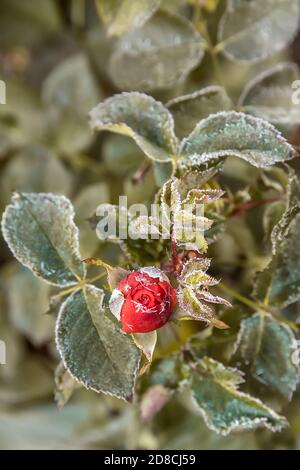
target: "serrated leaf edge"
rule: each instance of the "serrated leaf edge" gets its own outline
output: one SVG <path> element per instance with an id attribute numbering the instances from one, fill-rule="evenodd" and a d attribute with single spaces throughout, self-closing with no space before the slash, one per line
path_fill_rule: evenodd
<path id="1" fill-rule="evenodd" d="M 61 359 L 65 367 L 76 382 L 84 386 L 86 389 L 91 390 L 97 393 L 100 393 L 121 399 L 124 401 L 128 402 L 132 401 L 134 394 L 140 363 L 141 359 L 141 355 L 136 367 L 133 373 L 134 378 L 131 392 L 130 397 L 125 397 L 121 395 L 107 391 L 103 391 L 81 381 L 75 376 L 73 374 L 68 367 L 63 356 L 62 351 L 58 339 L 58 331 L 61 318 L 63 315 L 63 311 L 65 307 L 72 297 L 77 293 L 83 289 L 78 288 L 61 304 L 57 318 L 56 322 L 55 331 L 55 343 Z M 92 291 L 95 291 L 102 294 L 102 303 L 100 307 L 101 309 L 104 301 L 104 294 L 103 290 L 96 287 L 90 284 L 86 284 L 84 288 L 88 288 Z"/>

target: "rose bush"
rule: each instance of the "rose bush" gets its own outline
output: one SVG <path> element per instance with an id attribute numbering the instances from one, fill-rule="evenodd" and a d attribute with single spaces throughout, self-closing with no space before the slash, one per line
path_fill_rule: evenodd
<path id="1" fill-rule="evenodd" d="M 0 368 L 0 419 L 0 445 L 32 447 L 30 429 L 38 447 L 54 447 L 52 423 L 60 421 L 58 446 L 117 449 L 234 448 L 274 448 L 299 447 L 299 365 L 298 356 L 300 288 L 300 165 L 300 109 L 297 97 L 300 74 L 288 48 L 300 26 L 299 0 L 164 0 L 85 0 L 43 0 L 38 10 L 35 2 L 0 1 L 0 83 L 7 88 L 6 105 L 0 104 L 0 209 L 2 216 L 0 288 L 0 339 L 7 347 L 7 364 Z M 53 372 L 55 376 L 55 399 L 60 409 L 75 395 L 65 413 L 51 414 L 48 400 L 52 401 Z M 299 60 L 300 34 L 292 47 L 293 57 Z M 99 393 L 97 400 L 91 393 L 82 393 L 82 386 Z M 131 403 L 120 405 L 115 397 Z M 274 438 L 269 431 L 283 431 Z M 239 436 L 236 432 L 253 429 Z"/>
<path id="2" fill-rule="evenodd" d="M 123 331 L 127 333 L 144 333 L 152 331 L 162 327 L 168 321 L 171 314 L 176 303 L 176 294 L 175 290 L 171 285 L 167 277 L 158 269 L 152 268 L 142 268 L 129 274 L 118 283 L 118 288 L 113 291 L 110 302 L 110 309 L 122 324 Z"/>

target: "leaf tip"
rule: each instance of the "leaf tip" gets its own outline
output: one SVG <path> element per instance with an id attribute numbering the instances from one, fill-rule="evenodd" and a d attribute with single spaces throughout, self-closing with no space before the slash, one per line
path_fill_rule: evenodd
<path id="1" fill-rule="evenodd" d="M 215 328 L 220 329 L 229 329 L 230 327 L 229 325 L 222 321 L 215 318 L 214 318 L 210 320 L 210 322 Z"/>

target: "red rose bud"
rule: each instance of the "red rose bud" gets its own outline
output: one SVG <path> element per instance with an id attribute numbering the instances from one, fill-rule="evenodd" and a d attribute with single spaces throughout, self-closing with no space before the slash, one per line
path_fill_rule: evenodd
<path id="1" fill-rule="evenodd" d="M 127 275 L 118 285 L 118 288 L 113 291 L 110 299 L 109 306 L 116 318 L 121 321 L 123 331 L 127 333 L 146 333 L 157 329 L 163 326 L 168 320 L 176 303 L 176 294 L 175 290 L 171 285 L 166 275 L 156 268 L 152 267 L 144 267 Z"/>

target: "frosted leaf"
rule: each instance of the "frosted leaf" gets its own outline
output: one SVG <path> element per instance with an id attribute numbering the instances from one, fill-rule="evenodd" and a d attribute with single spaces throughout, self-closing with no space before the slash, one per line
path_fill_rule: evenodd
<path id="1" fill-rule="evenodd" d="M 145 91 L 164 88 L 169 88 L 183 81 L 190 71 L 194 69 L 200 62 L 204 54 L 204 41 L 192 24 L 180 16 L 176 16 L 165 11 L 159 11 L 142 27 L 120 38 L 114 49 L 110 62 L 109 73 L 112 80 L 120 90 L 136 90 Z"/>
<path id="2" fill-rule="evenodd" d="M 32 0 L 29 2 L 18 2 L 18 0 L 11 1 L 9 0 L 3 0 L 1 6 L 0 26 L 2 39 L 1 42 L 3 49 L 14 47 L 18 44 L 25 48 L 30 48 L 34 46 L 38 46 L 51 37 L 62 34 L 62 18 L 59 9 L 56 4 L 49 0 L 45 0 L 41 9 L 39 0 Z"/>
<path id="3" fill-rule="evenodd" d="M 162 162 L 158 161 L 154 161 L 153 164 L 153 173 L 157 186 L 160 187 L 166 182 L 173 176 L 175 170 L 175 166 L 173 162 L 174 161 Z"/>
<path id="4" fill-rule="evenodd" d="M 279 247 L 280 243 L 284 241 L 285 237 L 289 230 L 289 225 L 293 220 L 295 216 L 297 216 L 300 211 L 300 182 L 295 172 L 292 168 L 289 168 L 289 178 L 287 186 L 287 202 L 286 209 L 282 217 L 279 221 L 274 227 L 271 234 L 272 250 L 273 254 L 276 254 L 277 248 Z"/>
<path id="5" fill-rule="evenodd" d="M 162 214 L 166 213 L 166 208 L 170 208 L 170 214 L 166 216 L 172 220 L 172 237 L 177 244 L 184 246 L 186 250 L 195 250 L 201 252 L 206 252 L 207 248 L 207 244 L 204 237 L 203 232 L 209 229 L 214 221 L 203 216 L 204 209 L 205 208 L 195 204 L 194 201 L 182 200 L 183 187 L 181 189 L 181 179 L 173 178 L 170 183 L 168 182 L 163 189 L 162 196 Z M 187 188 L 185 184 L 183 188 Z"/>
<path id="6" fill-rule="evenodd" d="M 8 265 L 4 273 L 3 286 L 3 292 L 5 292 L 5 299 L 10 320 L 16 331 L 20 332 L 28 338 L 33 345 L 38 347 L 43 345 L 52 339 L 54 326 L 54 317 L 45 314 L 49 306 L 50 286 L 36 277 L 27 269 L 22 266 L 18 263 L 13 263 L 12 265 Z"/>
<path id="7" fill-rule="evenodd" d="M 278 52 L 288 45 L 293 39 L 297 32 L 299 19 L 299 4 L 298 0 L 256 0 L 247 1 L 243 0 L 229 0 L 227 3 L 227 8 L 219 24 L 218 35 L 218 39 L 221 43 L 219 47 L 228 59 L 240 62 L 254 62 L 262 60 Z"/>
<path id="8" fill-rule="evenodd" d="M 232 104 L 223 87 L 217 86 L 209 86 L 191 94 L 175 98 L 170 101 L 166 105 L 174 117 L 176 135 L 181 139 L 191 133 L 194 128 L 199 121 L 217 112 L 232 109 Z"/>
<path id="9" fill-rule="evenodd" d="M 173 221 L 173 238 L 178 245 L 184 245 L 186 250 L 195 250 L 201 252 L 206 252 L 208 247 L 204 237 L 203 232 L 211 227 L 213 221 L 205 217 L 197 216 L 189 212 L 183 211 L 179 211 L 174 214 Z"/>
<path id="10" fill-rule="evenodd" d="M 132 174 L 143 162 L 144 154 L 132 139 L 126 136 L 112 133 L 105 138 L 102 149 L 102 156 L 106 166 L 111 173 L 115 175 L 119 175 L 122 177 L 126 174 Z"/>
<path id="11" fill-rule="evenodd" d="M 130 226 L 130 231 L 136 235 L 139 235 L 140 238 L 142 238 L 146 239 L 152 236 L 157 236 L 158 238 L 161 234 L 161 229 L 159 220 L 152 217 L 143 216 L 139 216 L 131 221 Z"/>
<path id="12" fill-rule="evenodd" d="M 216 296 L 207 291 L 203 290 L 202 290 L 198 292 L 197 295 L 198 298 L 210 303 L 218 304 L 222 304 L 227 306 L 228 307 L 232 307 L 231 303 L 222 297 Z"/>
<path id="13" fill-rule="evenodd" d="M 1 172 L 0 185 L 0 195 L 2 204 L 6 205 L 9 201 L 13 192 L 18 191 L 25 192 L 29 191 L 36 192 L 50 192 L 56 194 L 63 194 L 67 196 L 71 193 L 73 184 L 73 178 L 70 172 L 64 166 L 54 153 L 44 146 L 38 145 L 32 145 L 26 147 L 10 158 L 8 162 Z"/>
<path id="14" fill-rule="evenodd" d="M 154 13 L 160 5 L 161 0 L 96 0 L 96 5 L 101 18 L 108 29 L 108 34 L 113 35 L 121 35 L 135 29 L 143 26 L 146 22 Z"/>
<path id="15" fill-rule="evenodd" d="M 257 313 L 242 321 L 239 334 L 235 346 L 235 352 L 247 368 L 250 367 L 250 372 L 254 378 L 265 385 L 274 389 L 288 399 L 291 399 L 293 393 L 299 381 L 300 375 L 299 365 L 293 360 L 293 353 L 297 352 L 297 343 L 294 335 L 289 327 L 273 318 L 271 315 Z"/>
<path id="16" fill-rule="evenodd" d="M 173 214 L 179 212 L 181 208 L 182 202 L 179 190 L 180 184 L 180 180 L 176 178 L 174 178 L 171 183 L 170 192 L 170 208 Z"/>
<path id="17" fill-rule="evenodd" d="M 91 110 L 89 115 L 90 119 L 90 124 L 93 130 L 108 130 L 117 133 L 130 136 L 149 158 L 158 161 L 170 161 L 177 152 L 177 141 L 174 132 L 174 124 L 172 116 L 169 112 L 160 102 L 156 101 L 151 97 L 137 92 L 117 94 L 101 103 Z"/>
<path id="18" fill-rule="evenodd" d="M 87 221 L 89 217 L 93 216 L 96 207 L 109 200 L 109 186 L 104 182 L 99 182 L 101 183 L 86 184 L 76 195 L 73 200 L 76 217 L 75 215 L 75 221 L 79 229 L 80 243 L 81 253 L 83 258 L 93 255 L 99 249 L 99 241 L 97 237 Z"/>
<path id="19" fill-rule="evenodd" d="M 287 193 L 288 205 L 287 210 L 291 209 L 291 208 L 300 206 L 300 181 L 295 170 L 293 168 L 288 166 L 288 176 L 287 189 Z"/>
<path id="20" fill-rule="evenodd" d="M 68 371 L 84 386 L 97 392 L 103 392 L 130 401 L 132 400 L 137 372 L 140 360 L 140 353 L 129 335 L 124 335 L 111 315 L 103 306 L 103 300 L 104 294 L 102 290 L 88 284 L 85 289 L 75 292 L 65 301 L 61 307 L 57 321 L 56 334 L 56 342 L 58 350 Z"/>
<path id="21" fill-rule="evenodd" d="M 212 172 L 215 174 L 223 167 L 224 162 L 214 159 L 207 161 L 203 161 L 202 155 L 193 154 L 188 156 L 179 157 L 177 161 L 178 170 L 180 174 L 184 174 L 187 172 L 197 172 L 205 174 Z"/>
<path id="22" fill-rule="evenodd" d="M 66 108 L 70 108 L 75 111 L 80 115 L 85 116 L 92 106 L 102 98 L 99 92 L 99 87 L 87 59 L 83 54 L 79 53 L 72 56 L 66 59 L 55 67 L 48 76 L 43 84 L 42 93 L 42 97 L 46 104 L 53 106 L 54 105 L 61 109 Z"/>
<path id="23" fill-rule="evenodd" d="M 85 276 L 85 267 L 81 261 L 78 238 L 78 230 L 74 223 L 74 211 L 71 202 L 63 196 L 56 196 L 52 194 L 40 193 L 15 193 L 4 213 L 2 221 L 2 230 L 4 238 L 15 257 L 25 266 L 32 270 L 35 275 L 54 285 L 65 286 L 71 285 L 76 283 Z"/>
<path id="24" fill-rule="evenodd" d="M 300 187 L 299 180 L 292 170 L 290 170 L 290 181 L 288 187 L 288 202 L 287 207 L 282 217 L 272 230 L 271 237 L 273 256 L 269 264 L 264 271 L 258 273 L 255 281 L 254 296 L 262 301 L 268 300 L 272 305 L 283 308 L 300 299 L 300 269 L 299 264 L 300 242 L 299 232 L 300 214 L 300 205 L 299 201 Z"/>
<path id="25" fill-rule="evenodd" d="M 231 431 L 239 431 L 251 429 L 263 426 L 272 431 L 279 431 L 287 426 L 287 422 L 285 418 L 279 415 L 259 400 L 239 390 L 238 386 L 243 380 L 241 373 L 237 369 L 227 368 L 222 364 L 208 357 L 205 357 L 199 361 L 194 369 L 190 371 L 191 392 L 197 408 L 203 417 L 207 426 L 212 430 L 224 436 L 228 435 Z"/>
<path id="26" fill-rule="evenodd" d="M 124 296 L 123 295 L 117 288 L 113 289 L 113 290 L 109 300 L 109 307 L 111 311 L 118 321 L 122 320 L 121 319 L 121 312 L 123 304 L 125 300 Z"/>
<path id="27" fill-rule="evenodd" d="M 292 85 L 294 81 L 299 79 L 299 73 L 296 64 L 292 63 L 280 63 L 260 74 L 248 83 L 241 96 L 239 101 L 239 105 L 245 112 L 264 119 L 270 122 L 283 131 L 290 132 L 296 125 L 300 123 L 300 109 L 299 105 L 293 103 L 292 96 L 294 92 Z"/>
<path id="28" fill-rule="evenodd" d="M 172 391 L 160 384 L 156 384 L 148 388 L 141 400 L 140 406 L 142 419 L 144 422 L 148 422 L 152 420 L 156 415 L 165 405 L 172 397 Z"/>
<path id="29" fill-rule="evenodd" d="M 211 229 L 206 232 L 205 237 L 207 244 L 210 245 L 221 239 L 223 237 L 226 230 L 226 226 L 225 223 L 214 221 L 214 223 Z"/>
<path id="30" fill-rule="evenodd" d="M 193 273 L 195 271 L 201 271 L 206 272 L 209 268 L 211 263 L 211 259 L 209 258 L 198 258 L 196 259 L 192 259 L 187 261 L 183 266 L 180 277 L 183 280 L 187 274 Z"/>
<path id="31" fill-rule="evenodd" d="M 255 297 L 261 300 L 268 298 L 271 305 L 283 308 L 299 300 L 300 298 L 300 271 L 299 264 L 300 242 L 299 232 L 300 214 L 293 218 L 286 231 L 284 239 L 276 249 L 276 253 L 270 263 L 264 271 L 258 274 L 255 284 L 255 288 L 254 293 Z"/>
<path id="32" fill-rule="evenodd" d="M 161 193 L 160 202 L 162 214 L 162 225 L 170 227 L 171 221 L 171 208 L 170 210 L 171 204 L 171 196 L 172 180 L 168 180 L 163 186 Z"/>
<path id="33" fill-rule="evenodd" d="M 178 278 L 178 282 L 183 285 L 189 286 L 193 288 L 201 288 L 201 286 L 208 287 L 218 285 L 219 281 L 206 273 L 210 265 L 211 260 L 208 258 L 196 258 L 188 261 L 184 264 L 180 274 Z"/>
<path id="34" fill-rule="evenodd" d="M 56 369 L 54 378 L 55 384 L 54 395 L 55 401 L 59 410 L 61 410 L 64 405 L 68 402 L 72 395 L 77 385 L 77 381 L 75 380 L 64 366 L 63 362 L 60 362 Z"/>
<path id="35" fill-rule="evenodd" d="M 58 153 L 72 158 L 74 154 L 78 154 L 85 151 L 92 144 L 94 137 L 91 131 L 86 116 L 86 112 L 82 115 L 72 109 L 67 109 L 55 115 L 55 122 L 52 123 L 55 130 L 54 140 L 52 144 L 57 150 Z"/>
<path id="36" fill-rule="evenodd" d="M 293 148 L 272 125 L 267 122 L 249 115 L 232 111 L 218 113 L 200 122 L 189 136 L 182 141 L 180 152 L 183 158 L 187 160 L 191 166 L 194 164 L 203 164 L 211 162 L 215 162 L 222 157 L 231 156 L 235 156 L 243 159 L 257 167 L 266 167 L 272 165 L 277 162 L 282 162 L 290 159 L 297 155 Z"/>
<path id="37" fill-rule="evenodd" d="M 194 286 L 202 285 L 206 287 L 213 286 L 217 285 L 219 282 L 218 280 L 200 270 L 194 270 L 196 271 L 192 271 L 185 275 L 182 281 L 184 283 L 187 285 Z"/>
<path id="38" fill-rule="evenodd" d="M 179 289 L 178 294 L 178 301 L 179 305 L 188 315 L 194 319 L 199 320 L 205 321 L 209 322 L 212 317 L 214 317 L 214 312 L 213 308 L 208 305 L 204 302 L 200 301 L 193 289 L 186 287 Z"/>
<path id="39" fill-rule="evenodd" d="M 220 168 L 220 164 L 217 168 L 213 168 L 207 171 L 196 171 L 198 170 L 190 171 L 186 171 L 180 178 L 180 183 L 178 186 L 178 190 L 183 201 L 186 198 L 190 190 L 200 189 L 210 180 L 214 177 Z"/>
<path id="40" fill-rule="evenodd" d="M 208 304 L 222 304 L 231 307 L 231 304 L 226 300 L 221 297 L 215 296 L 208 291 L 208 287 L 217 285 L 219 281 L 206 273 L 210 265 L 211 260 L 208 258 L 198 258 L 190 260 L 184 264 L 180 274 L 177 279 L 179 284 L 178 291 L 178 303 L 182 310 L 182 313 L 177 313 L 177 317 L 189 317 L 207 322 L 218 328 L 228 328 L 227 324 L 215 318 L 214 308 Z"/>
<path id="41" fill-rule="evenodd" d="M 134 341 L 136 345 L 143 353 L 149 362 L 151 362 L 153 357 L 154 352 L 157 340 L 157 334 L 156 330 L 148 333 L 134 333 L 132 336 Z"/>
<path id="42" fill-rule="evenodd" d="M 223 190 L 215 189 L 210 189 L 204 190 L 198 189 L 194 189 L 189 191 L 187 197 L 183 200 L 183 204 L 208 204 L 216 201 L 224 195 L 224 191 Z"/>
<path id="43" fill-rule="evenodd" d="M 285 210 L 286 205 L 284 201 L 276 201 L 267 205 L 264 211 L 263 220 L 263 226 L 265 234 L 265 241 L 270 239 L 272 231 L 273 231 L 275 225 L 278 223 L 282 216 Z"/>
<path id="44" fill-rule="evenodd" d="M 174 226 L 179 229 L 181 228 L 185 229 L 185 225 L 187 230 L 195 231 L 195 229 L 202 231 L 208 230 L 211 226 L 213 222 L 212 220 L 206 217 L 202 216 L 197 216 L 192 213 L 188 211 L 182 210 L 178 210 L 180 211 L 176 211 L 173 218 Z"/>

